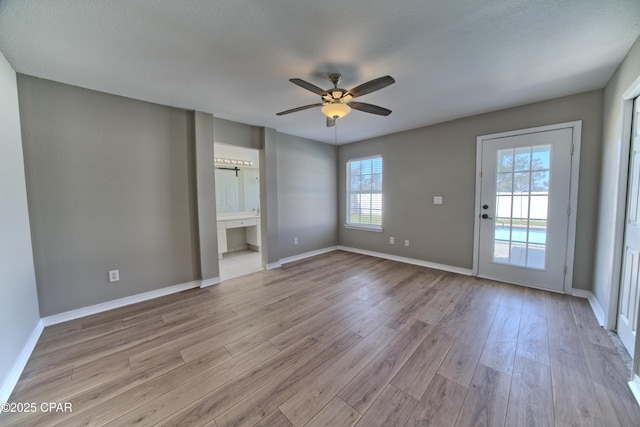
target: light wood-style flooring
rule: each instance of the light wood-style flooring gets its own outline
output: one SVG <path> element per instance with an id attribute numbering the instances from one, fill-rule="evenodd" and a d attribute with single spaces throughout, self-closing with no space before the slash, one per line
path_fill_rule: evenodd
<path id="1" fill-rule="evenodd" d="M 215 287 L 191 290 L 45 328 L 10 400 L 16 402 L 71 402 L 72 412 L 5 413 L 0 415 L 2 426 L 103 426 L 335 426 L 640 426 L 640 410 L 627 385 L 628 375 L 605 330 L 599 327 L 586 300 L 340 251 L 337 251 L 227 281 Z"/>

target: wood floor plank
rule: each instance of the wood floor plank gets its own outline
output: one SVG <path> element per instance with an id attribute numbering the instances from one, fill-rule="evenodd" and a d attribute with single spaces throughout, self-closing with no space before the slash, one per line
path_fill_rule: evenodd
<path id="1" fill-rule="evenodd" d="M 416 350 L 401 368 L 391 381 L 394 386 L 410 395 L 419 401 L 429 385 L 432 381 L 444 358 L 453 344 L 454 339 L 447 335 L 436 329 L 432 329 L 420 344 Z"/>
<path id="2" fill-rule="evenodd" d="M 558 295 L 546 294 L 548 328 L 549 332 L 550 361 L 553 389 L 555 420 L 557 426 L 569 426 L 573 425 L 588 426 L 601 426 L 606 424 L 597 398 L 576 324 L 570 306 L 569 297 Z"/>
<path id="3" fill-rule="evenodd" d="M 416 319 L 435 326 L 445 314 L 458 300 L 464 293 L 467 288 L 467 281 L 458 280 L 458 276 L 452 273 L 447 273 L 441 278 L 436 287 L 437 292 L 431 300 L 422 308 L 416 314 Z"/>
<path id="4" fill-rule="evenodd" d="M 45 328 L 9 400 L 72 403 L 74 412 L 0 413 L 1 426 L 150 425 L 190 425 L 216 427 L 232 425 L 282 426 L 321 425 L 403 425 L 412 426 L 490 425 L 621 426 L 639 425 L 640 409 L 629 390 L 626 370 L 586 301 L 562 295 L 341 251 L 335 251 L 226 281 L 214 287 L 193 289 Z"/>
<path id="5" fill-rule="evenodd" d="M 442 332 L 454 338 L 464 331 L 464 327 L 470 315 L 476 311 L 484 293 L 484 289 L 482 285 L 473 281 L 466 282 L 466 289 L 460 297 L 456 300 L 454 304 L 448 307 L 444 314 L 440 319 L 437 324 L 438 329 Z M 460 282 L 464 280 L 460 277 L 456 277 L 449 286 L 456 286 L 456 282 Z"/>
<path id="6" fill-rule="evenodd" d="M 455 340 L 440 366 L 437 373 L 465 387 L 469 387 L 477 365 L 481 355 L 488 335 L 491 329 L 496 312 L 488 312 L 481 308 L 472 312 L 462 327 L 462 330 Z"/>
<path id="7" fill-rule="evenodd" d="M 628 379 L 628 374 L 626 368 L 622 363 L 619 356 L 615 350 L 594 343 L 589 334 L 584 334 L 582 343 L 587 359 L 587 363 L 593 382 L 597 399 L 600 405 L 608 427 L 632 425 L 636 423 L 640 424 L 640 409 L 630 389 L 625 383 Z"/>
<path id="8" fill-rule="evenodd" d="M 361 417 L 360 413 L 354 409 L 338 397 L 334 397 L 305 427 L 337 427 L 335 426 L 348 427 L 353 426 Z"/>
<path id="9" fill-rule="evenodd" d="M 280 310 L 259 312 L 262 314 L 254 316 L 243 315 L 236 319 L 229 319 L 229 323 L 223 323 L 218 327 L 214 325 L 211 329 L 203 329 L 187 337 L 183 337 L 175 342 L 172 348 L 179 349 L 180 354 L 186 362 L 188 362 L 198 358 L 215 348 L 226 345 L 259 330 L 263 328 L 264 324 L 279 320 L 287 310 L 288 307 L 284 307 Z M 292 340 L 287 344 L 291 345 L 299 341 L 309 334 L 303 335 L 296 335 L 297 340 Z"/>
<path id="10" fill-rule="evenodd" d="M 416 406 L 406 425 L 408 427 L 450 427 L 454 426 L 463 403 L 467 392 L 467 388 L 436 374 L 431 382 L 427 387 L 421 399 Z"/>
<path id="11" fill-rule="evenodd" d="M 278 353 L 251 369 L 232 373 L 233 382 L 221 381 L 218 377 L 210 379 L 220 385 L 217 387 L 199 377 L 193 379 L 122 416 L 107 425 L 155 425 L 161 423 L 168 425 L 203 425 L 213 420 L 218 415 L 228 409 L 252 391 L 252 387 L 258 387 L 270 379 L 278 375 L 288 364 L 296 363 L 298 359 L 311 356 L 321 345 L 317 340 L 308 337 Z"/>
<path id="12" fill-rule="evenodd" d="M 356 312 L 362 314 L 377 304 L 374 302 L 357 300 L 359 301 L 346 301 L 328 308 L 317 314 L 283 332 L 269 341 L 279 349 L 284 349 L 305 336 L 314 334 L 318 329 L 341 322 L 345 319 L 349 319 L 353 318 L 353 313 Z"/>
<path id="13" fill-rule="evenodd" d="M 578 298 L 571 298 L 569 302 L 580 334 L 592 343 L 615 350 L 615 348 L 611 339 L 604 328 L 600 327 L 586 299 Z"/>
<path id="14" fill-rule="evenodd" d="M 555 426 L 551 375 L 549 366 L 523 357 L 516 357 L 512 379 L 507 412 L 506 425 L 512 427 L 526 427 L 530 426 L 551 427 Z"/>
<path id="15" fill-rule="evenodd" d="M 304 385 L 325 370 L 347 351 L 363 339 L 353 332 L 348 331 L 331 343 L 325 344 L 320 352 L 312 358 L 290 366 L 276 378 L 263 386 L 228 410 L 215 418 L 216 423 L 220 427 L 252 425 L 266 416 L 301 389 Z"/>
<path id="16" fill-rule="evenodd" d="M 414 294 L 413 301 L 385 323 L 389 327 L 393 329 L 399 330 L 419 319 L 419 318 L 424 311 L 431 311 L 437 302 L 434 302 L 434 298 L 438 294 L 438 290 L 435 286 L 445 275 L 442 273 L 434 272 L 429 269 L 425 269 L 425 273 L 417 284 L 419 288 Z"/>
<path id="17" fill-rule="evenodd" d="M 300 391 L 281 405 L 280 409 L 295 426 L 302 426 L 312 419 L 330 400 L 334 398 L 345 385 L 353 378 L 397 335 L 397 331 L 381 325 L 377 330 L 370 334 L 321 374 L 310 382 Z"/>
<path id="18" fill-rule="evenodd" d="M 165 374 L 114 395 L 94 406 L 88 407 L 76 406 L 80 412 L 73 414 L 68 425 L 101 425 L 116 419 L 124 414 L 129 413 L 190 381 L 201 382 L 205 380 L 209 388 L 217 388 L 276 354 L 277 350 L 270 343 L 266 343 L 236 358 L 230 358 L 224 355 L 227 351 L 222 351 L 214 357 L 209 356 L 183 365 Z M 224 362 L 220 363 L 225 358 Z"/>
<path id="19" fill-rule="evenodd" d="M 225 345 L 225 347 L 234 357 L 256 346 L 269 340 L 300 323 L 309 318 L 329 308 L 331 304 L 327 301 L 321 300 L 307 306 L 305 303 L 300 304 L 299 309 L 295 310 L 291 313 L 282 317 L 278 322 L 269 323 L 264 327 Z"/>
<path id="20" fill-rule="evenodd" d="M 29 392 L 36 394 L 47 393 L 48 391 L 59 387 L 63 384 L 71 381 L 74 368 L 74 366 L 63 366 L 41 372 L 39 375 L 28 378 L 21 378 L 16 385 L 10 397 L 11 401 L 29 401 L 25 399 Z"/>
<path id="21" fill-rule="evenodd" d="M 501 284 L 502 291 L 500 300 L 499 305 L 505 306 L 517 311 L 517 312 L 521 312 L 523 305 L 524 296 L 525 292 L 525 287 L 511 285 L 512 284 Z"/>
<path id="22" fill-rule="evenodd" d="M 277 408 L 275 411 L 254 426 L 255 427 L 293 427 L 293 425 Z"/>
<path id="23" fill-rule="evenodd" d="M 364 427 L 371 427 L 378 426 L 382 427 L 391 426 L 404 426 L 413 412 L 419 402 L 407 394 L 391 385 L 387 385 L 371 407 L 366 411 L 356 425 Z"/>
<path id="24" fill-rule="evenodd" d="M 516 353 L 518 356 L 527 358 L 533 361 L 549 366 L 550 364 L 548 327 L 546 318 L 540 316 L 523 310 L 521 320 Z"/>
<path id="25" fill-rule="evenodd" d="M 456 427 L 475 426 L 504 426 L 507 408 L 507 396 L 509 396 L 511 377 L 501 372 L 485 366 L 481 364 L 478 364 L 455 425 Z"/>
<path id="26" fill-rule="evenodd" d="M 479 362 L 486 366 L 510 375 L 512 374 L 514 364 L 519 332 L 521 308 L 517 309 L 512 308 L 506 305 L 499 305 L 495 315 L 494 321 L 484 346 Z"/>
<path id="27" fill-rule="evenodd" d="M 545 291 L 537 289 L 529 288 L 525 288 L 522 308 L 523 312 L 534 315 L 542 317 L 546 319 L 546 314 Z"/>
<path id="28" fill-rule="evenodd" d="M 48 354 L 37 356 L 29 361 L 34 363 L 30 367 L 29 377 L 35 375 L 39 372 L 52 366 L 65 365 L 79 365 L 93 362 L 99 359 L 121 352 L 126 352 L 140 346 L 154 347 L 157 341 L 163 341 L 172 336 L 177 338 L 199 328 L 199 320 L 187 322 L 179 321 L 173 324 L 158 323 L 139 325 L 135 328 L 119 330 L 103 336 L 74 345 L 64 349 L 56 350 Z"/>
<path id="29" fill-rule="evenodd" d="M 312 336 L 322 342 L 329 342 L 349 327 L 366 313 L 373 309 L 387 298 L 381 295 L 381 296 L 368 299 L 360 302 L 363 304 L 348 304 L 344 313 L 341 313 L 321 326 L 311 333 Z"/>
<path id="30" fill-rule="evenodd" d="M 396 294 L 394 298 L 388 297 L 382 302 L 374 307 L 350 325 L 349 329 L 364 337 L 368 335 L 373 331 L 399 313 L 403 311 L 405 307 L 412 303 L 413 297 L 413 292 L 409 289 L 404 289 L 406 291 Z"/>
<path id="31" fill-rule="evenodd" d="M 348 404 L 360 413 L 364 413 L 409 358 L 431 330 L 431 326 L 416 320 L 412 326 L 404 330 L 363 369 L 354 378 L 338 395 Z"/>

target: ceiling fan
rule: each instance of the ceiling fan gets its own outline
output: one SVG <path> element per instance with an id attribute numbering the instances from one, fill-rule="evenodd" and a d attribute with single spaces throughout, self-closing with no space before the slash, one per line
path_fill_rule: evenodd
<path id="1" fill-rule="evenodd" d="M 391 76 L 386 76 L 375 79 L 362 84 L 350 90 L 346 90 L 338 87 L 338 85 L 342 79 L 341 74 L 334 73 L 329 75 L 329 79 L 334 86 L 326 91 L 315 85 L 298 78 L 293 78 L 289 80 L 295 84 L 316 94 L 321 96 L 322 102 L 299 107 L 277 113 L 278 116 L 284 115 L 316 107 L 322 107 L 322 111 L 327 117 L 326 125 L 329 127 L 335 126 L 336 120 L 347 115 L 352 109 L 378 115 L 387 116 L 393 111 L 376 105 L 351 101 L 350 100 L 381 89 L 396 82 Z"/>

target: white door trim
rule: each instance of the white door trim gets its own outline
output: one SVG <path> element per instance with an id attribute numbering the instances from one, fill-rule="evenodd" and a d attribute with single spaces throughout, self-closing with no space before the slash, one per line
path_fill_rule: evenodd
<path id="1" fill-rule="evenodd" d="M 619 292 L 622 270 L 622 265 L 624 237 L 627 203 L 628 174 L 631 139 L 631 129 L 633 109 L 633 100 L 640 95 L 640 75 L 627 89 L 622 95 L 621 104 L 621 142 L 618 152 L 617 165 L 618 175 L 616 185 L 616 192 L 617 196 L 616 205 L 614 238 L 613 242 L 612 269 L 609 286 L 609 302 L 605 309 L 603 326 L 609 330 L 616 330 L 619 296 Z"/>
<path id="2" fill-rule="evenodd" d="M 567 271 L 564 282 L 564 293 L 572 294 L 574 256 L 575 251 L 576 222 L 578 190 L 582 120 L 569 122 L 485 135 L 477 136 L 476 171 L 475 205 L 474 214 L 474 241 L 472 275 L 478 275 L 479 246 L 480 239 L 481 191 L 482 151 L 483 142 L 486 140 L 561 129 L 572 128 L 573 138 L 573 155 L 571 161 L 570 209 L 567 240 L 566 259 Z"/>

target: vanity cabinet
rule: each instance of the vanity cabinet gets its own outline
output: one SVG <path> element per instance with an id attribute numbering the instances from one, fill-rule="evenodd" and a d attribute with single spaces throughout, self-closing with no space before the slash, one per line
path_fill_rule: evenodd
<path id="1" fill-rule="evenodd" d="M 217 221 L 218 241 L 218 251 L 221 258 L 223 253 L 229 252 L 227 230 L 241 228 L 245 228 L 246 242 L 247 244 L 259 249 L 261 245 L 260 217 L 255 215 L 242 215 L 237 214 L 231 215 L 220 216 Z"/>

